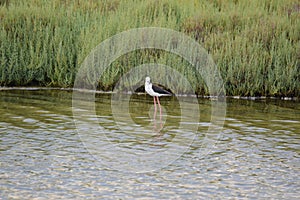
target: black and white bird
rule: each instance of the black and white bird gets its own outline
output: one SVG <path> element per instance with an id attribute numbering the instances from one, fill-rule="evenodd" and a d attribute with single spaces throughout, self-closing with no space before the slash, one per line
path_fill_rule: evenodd
<path id="1" fill-rule="evenodd" d="M 151 83 L 150 81 L 150 77 L 146 77 L 145 82 L 145 91 L 151 96 L 153 96 L 154 100 L 154 105 L 156 109 L 156 99 L 157 101 L 157 102 L 160 108 L 161 108 L 160 101 L 159 102 L 159 97 L 164 96 L 170 96 L 173 94 L 169 92 L 158 86 Z"/>

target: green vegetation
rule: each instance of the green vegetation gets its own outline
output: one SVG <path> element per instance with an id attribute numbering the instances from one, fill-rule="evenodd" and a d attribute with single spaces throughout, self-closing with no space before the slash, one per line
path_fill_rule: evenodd
<path id="1" fill-rule="evenodd" d="M 120 32 L 131 28 L 155 26 L 168 28 L 183 32 L 196 39 L 213 57 L 223 77 L 227 95 L 256 96 L 300 96 L 300 4 L 298 0 L 255 0 L 251 1 L 245 0 L 211 0 L 199 1 L 179 0 L 175 1 L 157 0 L 88 0 L 84 1 L 74 0 L 0 0 L 0 86 L 22 86 L 30 85 L 72 87 L 78 68 L 90 51 L 102 41 Z M 111 90 L 117 79 L 116 77 L 128 71 L 130 67 L 149 62 L 156 62 L 172 66 L 186 75 L 193 83 L 197 82 L 197 93 L 203 95 L 209 93 L 200 77 L 192 72 L 193 68 L 176 56 L 166 52 L 147 50 L 142 50 L 125 55 L 116 60 L 105 73 L 99 84 L 99 89 Z"/>

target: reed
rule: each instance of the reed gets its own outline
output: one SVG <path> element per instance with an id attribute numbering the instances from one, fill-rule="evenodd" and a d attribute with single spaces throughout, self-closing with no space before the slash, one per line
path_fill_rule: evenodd
<path id="1" fill-rule="evenodd" d="M 249 1 L 245 0 L 237 1 L 233 0 L 225 1 L 221 0 L 191 1 L 144 0 L 140 1 L 132 0 L 89 0 L 85 1 L 71 0 L 0 0 L 0 86 L 26 86 L 30 85 L 72 87 L 78 68 L 90 51 L 102 41 L 115 34 L 131 28 L 153 26 L 170 28 L 185 33 L 200 43 L 213 57 L 223 78 L 227 95 L 254 96 L 300 96 L 300 3 L 296 0 L 269 0 L 263 1 L 257 0 Z M 197 94 L 208 95 L 208 90 L 203 80 L 186 61 L 167 52 L 144 50 L 132 52 L 122 56 L 114 62 L 99 80 L 99 89 L 106 90 L 112 90 L 119 76 L 130 70 L 130 67 L 149 62 L 156 62 L 173 67 L 181 73 L 185 74 L 195 88 Z M 185 93 L 183 85 L 181 93 Z"/>

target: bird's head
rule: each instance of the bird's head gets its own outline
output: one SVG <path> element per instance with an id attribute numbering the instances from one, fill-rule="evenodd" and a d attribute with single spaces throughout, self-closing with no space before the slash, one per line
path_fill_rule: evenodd
<path id="1" fill-rule="evenodd" d="M 145 83 L 148 83 L 149 85 L 150 81 L 150 77 L 146 77 L 145 79 Z"/>

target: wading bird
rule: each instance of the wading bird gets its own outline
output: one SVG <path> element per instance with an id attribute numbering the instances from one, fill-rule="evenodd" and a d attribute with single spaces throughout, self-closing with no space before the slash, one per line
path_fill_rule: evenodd
<path id="1" fill-rule="evenodd" d="M 145 82 L 145 91 L 151 96 L 153 96 L 154 102 L 155 114 L 156 112 L 156 102 L 158 103 L 160 110 L 160 118 L 161 116 L 161 107 L 159 99 L 159 97 L 164 96 L 170 96 L 173 94 L 169 92 L 158 86 L 154 85 L 150 82 L 150 77 L 146 77 Z"/>

